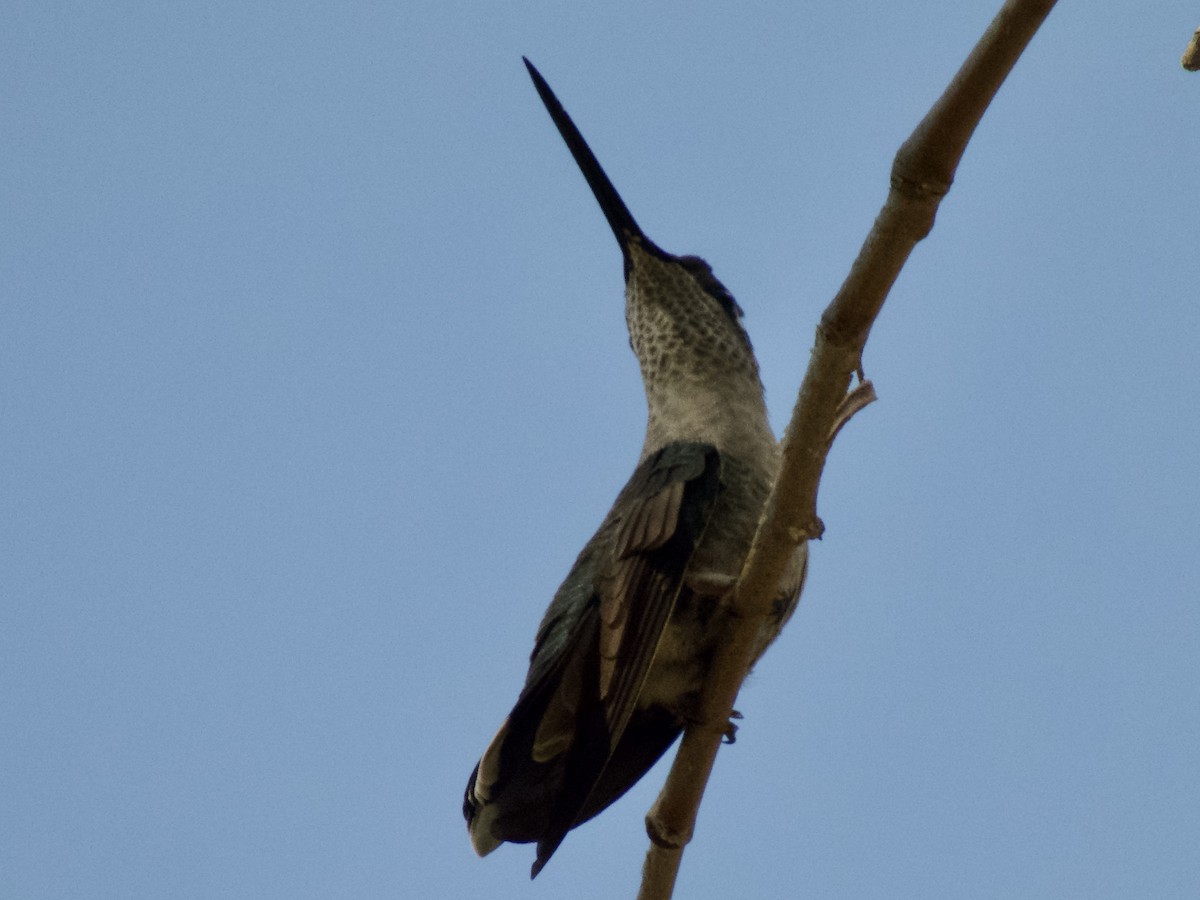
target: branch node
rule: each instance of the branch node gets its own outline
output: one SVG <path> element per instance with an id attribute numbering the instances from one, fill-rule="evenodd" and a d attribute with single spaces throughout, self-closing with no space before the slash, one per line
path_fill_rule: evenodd
<path id="1" fill-rule="evenodd" d="M 1181 64 L 1183 68 L 1189 71 L 1200 71 L 1200 29 L 1197 29 L 1193 34 L 1191 39 L 1181 59 Z"/>
<path id="2" fill-rule="evenodd" d="M 931 179 L 924 179 L 913 177 L 899 171 L 901 162 L 897 159 L 890 181 L 891 188 L 898 193 L 918 203 L 937 205 L 949 192 L 952 185 L 952 180 Z"/>
<path id="3" fill-rule="evenodd" d="M 691 839 L 692 835 L 690 830 L 686 833 L 675 830 L 666 824 L 663 817 L 659 815 L 658 801 L 647 815 L 645 821 L 647 834 L 650 840 L 655 846 L 668 850 L 681 850 Z"/>

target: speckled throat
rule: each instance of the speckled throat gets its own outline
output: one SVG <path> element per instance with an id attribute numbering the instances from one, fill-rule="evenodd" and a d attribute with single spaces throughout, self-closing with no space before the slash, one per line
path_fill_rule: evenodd
<path id="1" fill-rule="evenodd" d="M 690 440 L 708 442 L 752 465 L 773 469 L 775 439 L 770 429 L 757 362 L 748 337 L 740 321 L 740 310 L 704 263 L 696 257 L 673 257 L 642 240 L 631 240 L 628 250 L 629 262 L 626 289 L 626 319 L 632 346 L 640 365 L 648 407 L 648 425 L 642 458 L 672 440 Z"/>

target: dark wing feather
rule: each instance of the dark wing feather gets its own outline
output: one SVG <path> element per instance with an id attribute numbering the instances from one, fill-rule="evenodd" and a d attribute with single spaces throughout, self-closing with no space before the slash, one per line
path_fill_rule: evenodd
<path id="1" fill-rule="evenodd" d="M 538 842 L 537 874 L 571 828 L 602 810 L 628 789 L 658 759 L 678 733 L 681 724 L 659 714 L 637 709 L 637 700 L 680 589 L 687 564 L 711 513 L 718 491 L 720 462 L 716 448 L 706 444 L 678 443 L 662 448 L 638 467 L 601 528 L 581 554 L 547 612 L 538 633 L 525 688 L 501 730 L 485 752 L 468 785 L 464 809 L 477 851 L 486 853 L 503 841 Z"/>

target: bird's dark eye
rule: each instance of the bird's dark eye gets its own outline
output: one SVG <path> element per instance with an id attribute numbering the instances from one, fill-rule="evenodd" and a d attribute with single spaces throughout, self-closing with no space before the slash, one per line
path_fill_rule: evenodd
<path id="1" fill-rule="evenodd" d="M 731 294 L 712 272 L 711 266 L 702 258 L 694 256 L 682 256 L 677 259 L 679 264 L 689 271 L 697 281 L 723 308 L 733 322 L 738 323 L 743 315 L 743 311 Z"/>

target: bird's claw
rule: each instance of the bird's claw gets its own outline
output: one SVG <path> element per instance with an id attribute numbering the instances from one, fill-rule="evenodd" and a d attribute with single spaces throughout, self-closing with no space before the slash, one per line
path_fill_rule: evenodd
<path id="1" fill-rule="evenodd" d="M 723 733 L 722 742 L 730 745 L 736 743 L 736 734 L 738 730 L 738 726 L 731 720 L 736 719 L 742 719 L 743 715 L 738 710 L 731 710 L 730 719 Z"/>

